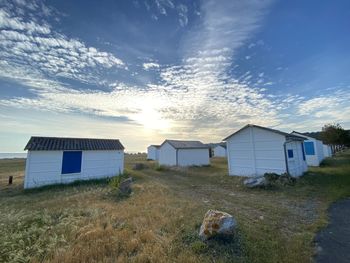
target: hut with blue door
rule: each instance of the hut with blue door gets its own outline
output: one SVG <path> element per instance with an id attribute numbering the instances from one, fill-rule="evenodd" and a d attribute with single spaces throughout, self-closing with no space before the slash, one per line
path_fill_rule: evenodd
<path id="1" fill-rule="evenodd" d="M 116 176 L 124 172 L 124 147 L 118 139 L 102 139 L 80 138 L 48 137 L 31 137 L 25 148 L 28 152 L 27 155 L 24 185 L 25 189 L 38 187 L 46 185 L 71 183 L 77 180 L 82 180 L 97 179 Z"/>
<path id="2" fill-rule="evenodd" d="M 309 166 L 319 166 L 323 159 L 325 158 L 324 153 L 324 146 L 322 141 L 316 139 L 298 132 L 294 131 L 293 130 L 292 134 L 303 137 L 305 139 L 304 141 L 304 145 L 306 157 L 306 161 L 308 165 Z"/>
<path id="3" fill-rule="evenodd" d="M 299 136 L 273 129 L 252 124 L 248 124 L 242 128 L 225 138 L 227 149 L 227 157 L 228 161 L 229 175 L 246 176 L 261 176 L 267 173 L 273 173 L 282 174 L 287 173 L 294 177 L 301 176 L 307 169 L 307 165 L 305 159 L 305 154 L 303 144 L 304 138 Z"/>

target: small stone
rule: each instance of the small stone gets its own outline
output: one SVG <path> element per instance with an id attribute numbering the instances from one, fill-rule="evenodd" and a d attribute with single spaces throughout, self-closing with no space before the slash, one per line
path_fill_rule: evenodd
<path id="1" fill-rule="evenodd" d="M 263 177 L 251 177 L 253 178 L 249 178 L 245 180 L 244 181 L 244 185 L 249 188 L 253 188 L 266 186 L 267 183 L 265 178 Z"/>
<path id="2" fill-rule="evenodd" d="M 122 194 L 130 194 L 132 191 L 131 187 L 132 183 L 132 178 L 130 177 L 126 179 L 121 182 L 119 186 L 119 189 Z"/>
<path id="3" fill-rule="evenodd" d="M 264 219 L 264 216 L 259 216 L 259 219 L 262 220 Z"/>
<path id="4" fill-rule="evenodd" d="M 225 212 L 223 212 L 215 210 L 208 210 L 204 217 L 201 227 L 200 226 L 199 236 L 203 241 L 207 240 L 217 235 L 234 235 L 235 229 L 237 225 L 236 221 L 233 217 L 233 216 Z"/>

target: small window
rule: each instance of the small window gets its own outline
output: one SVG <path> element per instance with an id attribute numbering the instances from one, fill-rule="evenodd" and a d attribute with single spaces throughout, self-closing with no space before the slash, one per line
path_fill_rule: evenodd
<path id="1" fill-rule="evenodd" d="M 315 155 L 314 143 L 312 142 L 304 142 L 305 150 L 306 155 Z"/>
<path id="2" fill-rule="evenodd" d="M 80 173 L 81 171 L 81 165 L 82 155 L 82 151 L 65 151 L 64 153 L 63 151 L 62 170 L 62 174 Z"/>
<path id="3" fill-rule="evenodd" d="M 292 149 L 288 149 L 287 153 L 288 151 L 288 158 L 293 158 L 294 156 L 293 150 Z"/>

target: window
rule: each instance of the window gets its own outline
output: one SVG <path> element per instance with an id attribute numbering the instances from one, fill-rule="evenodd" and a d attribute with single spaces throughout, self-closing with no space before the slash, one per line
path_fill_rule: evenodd
<path id="1" fill-rule="evenodd" d="M 312 142 L 304 142 L 305 150 L 306 155 L 315 155 L 314 143 Z"/>
<path id="2" fill-rule="evenodd" d="M 81 165 L 82 155 L 82 151 L 65 151 L 63 152 L 62 169 L 62 174 L 79 173 L 81 172 Z"/>
<path id="3" fill-rule="evenodd" d="M 306 160 L 305 156 L 304 143 L 301 144 L 302 150 L 302 154 L 304 162 Z"/>
<path id="4" fill-rule="evenodd" d="M 293 158 L 294 156 L 293 150 L 292 149 L 288 149 L 287 153 L 288 151 L 288 158 Z"/>

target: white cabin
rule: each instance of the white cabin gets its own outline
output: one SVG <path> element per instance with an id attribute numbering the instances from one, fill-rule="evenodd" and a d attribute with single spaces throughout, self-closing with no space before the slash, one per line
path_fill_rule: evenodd
<path id="1" fill-rule="evenodd" d="M 280 131 L 255 125 L 248 124 L 223 140 L 226 141 L 229 175 L 244 176 L 261 176 L 267 173 L 271 173 L 282 174 L 287 173 L 295 177 L 300 176 L 307 170 L 307 166 L 303 146 L 303 138 Z"/>
<path id="2" fill-rule="evenodd" d="M 295 131 L 294 131 L 290 134 L 292 134 L 303 137 L 305 139 L 304 142 L 304 146 L 306 157 L 306 161 L 309 166 L 319 166 L 322 161 L 325 157 L 324 156 L 323 142 L 314 138 L 307 136 Z"/>
<path id="3" fill-rule="evenodd" d="M 158 160 L 159 158 L 159 151 L 160 145 L 151 145 L 147 147 L 147 159 L 150 160 Z"/>
<path id="4" fill-rule="evenodd" d="M 331 157 L 332 155 L 332 147 L 329 145 L 323 144 L 323 153 L 325 158 L 327 157 Z"/>
<path id="5" fill-rule="evenodd" d="M 220 143 L 216 145 L 213 149 L 213 153 L 214 157 L 226 157 L 227 153 L 226 155 L 226 143 Z"/>
<path id="6" fill-rule="evenodd" d="M 209 147 L 201 142 L 199 141 L 191 141 L 169 140 L 165 140 L 161 145 L 159 151 L 159 164 L 169 166 L 201 166 L 210 164 L 209 155 Z"/>
<path id="7" fill-rule="evenodd" d="M 109 139 L 62 138 L 51 137 L 31 137 L 25 149 L 28 150 L 26 164 L 24 184 L 24 189 L 38 187 L 46 185 L 70 183 L 79 180 L 97 179 L 116 176 L 122 174 L 124 169 L 124 148 L 119 140 Z"/>

